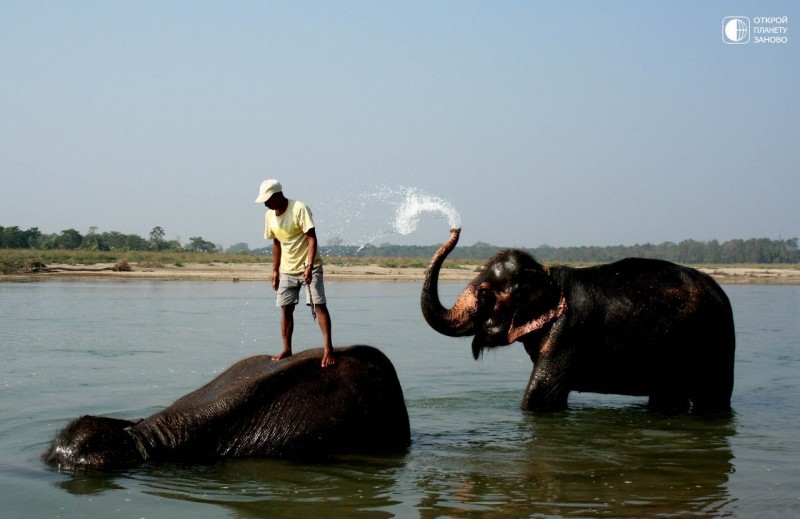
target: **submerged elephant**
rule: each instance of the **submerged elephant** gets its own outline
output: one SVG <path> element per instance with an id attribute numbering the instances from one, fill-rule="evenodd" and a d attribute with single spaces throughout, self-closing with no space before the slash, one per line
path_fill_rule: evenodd
<path id="1" fill-rule="evenodd" d="M 735 334 L 731 305 L 725 293 L 711 277 L 696 270 L 664 261 L 632 258 L 590 268 L 545 267 L 521 250 L 500 251 L 462 292 L 451 309 L 445 309 L 439 301 L 437 283 L 441 265 L 458 241 L 460 229 L 452 229 L 450 239 L 433 256 L 422 288 L 421 305 L 426 322 L 436 331 L 454 337 L 473 335 L 472 350 L 476 360 L 485 349 L 521 341 L 534 364 L 522 404 L 523 409 L 535 411 L 560 410 L 566 408 L 569 391 L 648 396 L 650 408 L 673 411 L 711 412 L 729 409 L 734 377 Z"/>
<path id="2" fill-rule="evenodd" d="M 303 457 L 345 453 L 382 453 L 404 450 L 410 443 L 409 421 L 401 388 L 394 367 L 383 353 L 369 345 L 336 348 L 336 365 L 320 368 L 321 349 L 304 351 L 275 363 L 269 355 L 251 357 L 238 362 L 203 387 L 183 397 L 162 411 L 138 422 L 94 416 L 84 416 L 68 424 L 55 438 L 49 451 L 42 456 L 45 461 L 61 469 L 107 469 L 129 467 L 147 460 L 200 461 L 226 457 Z"/>

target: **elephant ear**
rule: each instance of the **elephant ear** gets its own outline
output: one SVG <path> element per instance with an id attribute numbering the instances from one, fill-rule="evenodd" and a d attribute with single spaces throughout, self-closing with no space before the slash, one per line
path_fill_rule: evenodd
<path id="1" fill-rule="evenodd" d="M 508 333 L 508 342 L 512 343 L 525 335 L 541 329 L 565 313 L 567 308 L 567 303 L 559 286 L 545 271 L 535 270 L 525 270 L 515 291 L 515 305 L 516 309 Z"/>

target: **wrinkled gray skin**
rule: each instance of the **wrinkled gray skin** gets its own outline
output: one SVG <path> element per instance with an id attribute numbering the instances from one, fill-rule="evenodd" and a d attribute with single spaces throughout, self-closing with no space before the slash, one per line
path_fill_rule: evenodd
<path id="1" fill-rule="evenodd" d="M 42 456 L 46 462 L 62 470 L 87 469 L 101 470 L 128 467 L 144 462 L 165 460 L 194 462 L 229 457 L 310 457 L 344 453 L 384 453 L 404 450 L 410 443 L 409 421 L 400 384 L 393 366 L 383 353 L 370 346 L 353 346 L 335 349 L 336 365 L 320 368 L 322 349 L 304 351 L 275 363 L 268 355 L 247 358 L 235 364 L 208 384 L 178 400 L 166 409 L 138 422 L 93 416 L 84 416 L 68 424 L 55 438 L 49 451 Z"/>
<path id="2" fill-rule="evenodd" d="M 451 308 L 444 308 L 439 301 L 437 283 L 441 265 L 458 241 L 460 229 L 453 229 L 450 238 L 432 258 L 422 290 L 421 307 L 427 323 L 438 332 L 453 337 L 473 336 L 472 351 L 477 360 L 484 349 L 522 342 L 534 365 L 521 407 L 526 410 L 549 411 L 565 409 L 570 391 L 648 396 L 650 408 L 666 411 L 716 412 L 729 410 L 733 385 L 735 338 L 732 310 L 727 296 L 712 278 L 696 270 L 663 261 L 632 258 L 590 268 L 544 267 L 522 250 L 500 251 L 465 289 Z"/>

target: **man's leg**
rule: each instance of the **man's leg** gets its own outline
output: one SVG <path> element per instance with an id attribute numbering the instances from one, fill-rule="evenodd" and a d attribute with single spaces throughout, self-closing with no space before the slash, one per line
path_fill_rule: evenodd
<path id="1" fill-rule="evenodd" d="M 315 308 L 320 329 L 322 333 L 324 341 L 323 347 L 324 351 L 321 366 L 326 367 L 335 363 L 333 356 L 333 351 L 331 335 L 331 318 L 326 304 L 318 304 Z"/>
<path id="2" fill-rule="evenodd" d="M 292 355 L 292 338 L 294 326 L 293 314 L 296 305 L 292 304 L 281 306 L 281 330 L 283 342 L 283 350 L 278 356 L 273 356 L 272 360 L 277 361 Z"/>

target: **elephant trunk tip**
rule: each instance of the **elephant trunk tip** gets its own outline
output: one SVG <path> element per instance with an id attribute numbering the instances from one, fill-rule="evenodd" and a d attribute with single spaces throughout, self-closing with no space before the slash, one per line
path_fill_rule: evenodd
<path id="1" fill-rule="evenodd" d="M 454 249 L 459 240 L 461 229 L 460 227 L 454 227 L 450 229 L 451 235 L 449 239 L 445 242 L 436 255 L 447 254 Z"/>

